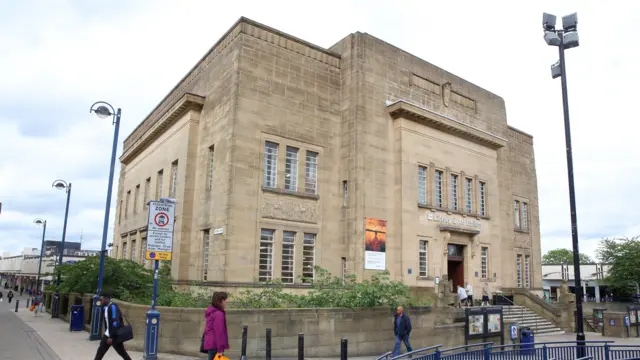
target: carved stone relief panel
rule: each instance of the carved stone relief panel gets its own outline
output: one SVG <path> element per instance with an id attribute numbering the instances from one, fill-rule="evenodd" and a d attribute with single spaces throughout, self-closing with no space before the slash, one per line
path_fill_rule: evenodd
<path id="1" fill-rule="evenodd" d="M 318 223 L 317 208 L 317 200 L 297 198 L 292 196 L 282 195 L 278 194 L 264 193 L 261 209 L 262 217 L 266 218 L 296 221 L 310 223 Z"/>

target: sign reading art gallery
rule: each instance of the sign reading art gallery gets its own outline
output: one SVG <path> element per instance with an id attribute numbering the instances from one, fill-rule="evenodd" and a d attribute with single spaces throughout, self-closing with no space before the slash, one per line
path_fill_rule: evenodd
<path id="1" fill-rule="evenodd" d="M 365 218 L 365 259 L 364 268 L 368 270 L 386 270 L 386 220 L 382 220 L 370 218 Z"/>

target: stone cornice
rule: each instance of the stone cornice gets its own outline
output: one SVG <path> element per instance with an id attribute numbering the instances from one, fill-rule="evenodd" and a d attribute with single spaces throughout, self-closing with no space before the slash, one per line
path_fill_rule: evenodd
<path id="1" fill-rule="evenodd" d="M 418 120 L 426 125 L 437 129 L 469 140 L 475 142 L 493 149 L 498 149 L 507 145 L 507 140 L 498 136 L 466 124 L 460 121 L 438 113 L 419 105 L 401 99 L 394 101 L 387 101 L 386 105 L 388 113 L 395 118 L 401 117 Z"/>
<path id="2" fill-rule="evenodd" d="M 143 150 L 181 117 L 189 111 L 193 110 L 200 111 L 204 104 L 205 98 L 201 96 L 189 93 L 185 93 L 181 98 L 174 102 L 172 106 L 164 113 L 160 115 L 157 119 L 146 128 L 144 133 L 133 142 L 130 143 L 124 150 L 120 160 L 121 163 L 127 163 Z"/>
<path id="3" fill-rule="evenodd" d="M 161 115 L 166 112 L 168 107 L 178 99 L 184 95 L 186 91 L 193 82 L 212 62 L 221 53 L 241 34 L 254 37 L 280 47 L 334 67 L 340 67 L 340 55 L 300 39 L 246 18 L 241 17 L 212 47 L 157 105 L 151 112 L 132 132 L 124 141 L 124 153 L 128 152 L 133 143 L 137 142 L 158 120 Z"/>

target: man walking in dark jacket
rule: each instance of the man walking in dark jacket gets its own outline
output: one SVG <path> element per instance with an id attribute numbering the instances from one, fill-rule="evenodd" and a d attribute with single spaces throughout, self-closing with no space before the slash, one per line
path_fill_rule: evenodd
<path id="1" fill-rule="evenodd" d="M 104 356 L 111 346 L 124 360 L 131 360 L 124 346 L 124 343 L 118 339 L 117 334 L 119 329 L 124 325 L 123 320 L 124 320 L 119 308 L 116 304 L 111 301 L 110 295 L 106 294 L 102 294 L 101 299 L 101 304 L 103 305 L 104 313 L 104 320 L 105 330 L 94 360 L 102 360 Z"/>
<path id="2" fill-rule="evenodd" d="M 396 340 L 393 352 L 393 356 L 398 356 L 400 353 L 401 343 L 404 343 L 407 350 L 407 352 L 411 352 L 412 348 L 409 339 L 412 328 L 410 318 L 403 311 L 403 309 L 400 305 L 397 309 L 396 315 L 394 317 L 394 333 L 396 337 Z"/>

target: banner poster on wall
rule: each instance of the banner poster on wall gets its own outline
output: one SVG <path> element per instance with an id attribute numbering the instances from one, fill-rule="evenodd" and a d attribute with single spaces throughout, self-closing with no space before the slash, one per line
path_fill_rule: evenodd
<path id="1" fill-rule="evenodd" d="M 365 262 L 364 267 L 368 270 L 386 270 L 386 220 L 382 220 L 370 218 L 365 218 Z"/>

